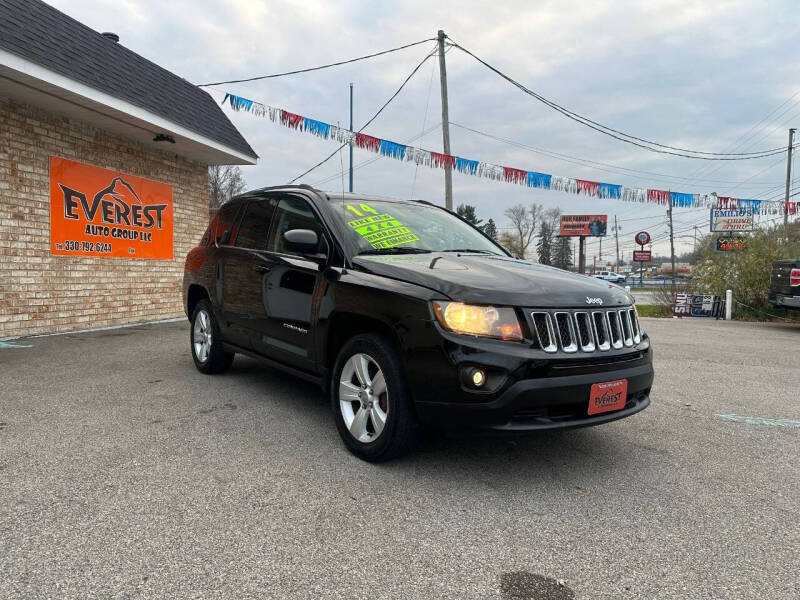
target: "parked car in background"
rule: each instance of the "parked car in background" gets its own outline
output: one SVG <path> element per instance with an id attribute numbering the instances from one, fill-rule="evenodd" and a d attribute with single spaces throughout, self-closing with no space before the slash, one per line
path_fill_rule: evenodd
<path id="1" fill-rule="evenodd" d="M 237 353 L 256 357 L 275 367 L 317 383 L 329 393 L 333 419 L 345 445 L 356 455 L 371 462 L 389 459 L 412 448 L 422 426 L 447 429 L 468 427 L 515 433 L 596 425 L 632 415 L 648 406 L 653 374 L 651 345 L 639 322 L 632 296 L 619 286 L 513 257 L 486 235 L 450 211 L 425 202 L 383 199 L 352 194 L 327 194 L 304 185 L 253 190 L 224 204 L 198 245 L 186 257 L 183 298 L 190 323 L 190 351 L 197 370 L 209 374 L 227 371 Z"/>
<path id="2" fill-rule="evenodd" d="M 792 309 L 800 309 L 800 259 L 775 260 L 772 267 L 770 289 L 768 293 L 768 300 L 773 306 Z"/>
<path id="3" fill-rule="evenodd" d="M 607 271 L 597 271 L 593 276 L 600 279 L 614 283 L 618 284 L 622 283 L 626 281 L 626 276 L 615 272 Z"/>

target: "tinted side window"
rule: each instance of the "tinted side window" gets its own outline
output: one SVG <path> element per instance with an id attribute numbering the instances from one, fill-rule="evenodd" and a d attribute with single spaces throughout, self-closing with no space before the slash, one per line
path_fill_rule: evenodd
<path id="1" fill-rule="evenodd" d="M 273 200 L 263 200 L 261 201 L 251 201 L 247 206 L 239 227 L 239 231 L 235 243 L 236 246 L 246 248 L 261 250 L 266 250 L 267 246 L 268 234 L 274 208 Z"/>
<path id="2" fill-rule="evenodd" d="M 286 250 L 283 234 L 287 231 L 293 229 L 308 229 L 316 232 L 321 241 L 323 237 L 323 227 L 308 202 L 303 199 L 291 196 L 287 196 L 281 199 L 276 210 L 269 238 L 269 251 L 286 254 L 297 254 Z"/>
<path id="3" fill-rule="evenodd" d="M 234 228 L 235 223 L 241 204 L 237 203 L 229 203 L 222 206 L 212 220 L 201 243 L 203 245 L 209 246 L 218 243 L 222 245 L 230 244 L 232 239 L 236 237 L 236 232 Z"/>

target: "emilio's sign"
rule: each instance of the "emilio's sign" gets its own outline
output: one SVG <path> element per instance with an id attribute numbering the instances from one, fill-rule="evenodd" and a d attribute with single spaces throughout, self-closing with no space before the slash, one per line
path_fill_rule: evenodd
<path id="1" fill-rule="evenodd" d="M 50 234 L 51 254 L 146 259 L 173 259 L 173 204 L 172 187 L 166 184 L 57 157 L 50 156 Z"/>

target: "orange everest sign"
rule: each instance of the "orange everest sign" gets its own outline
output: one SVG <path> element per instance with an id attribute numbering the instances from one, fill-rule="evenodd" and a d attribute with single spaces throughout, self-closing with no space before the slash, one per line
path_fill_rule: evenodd
<path id="1" fill-rule="evenodd" d="M 50 156 L 50 238 L 51 254 L 146 259 L 173 259 L 173 193 L 170 185 L 57 157 Z"/>

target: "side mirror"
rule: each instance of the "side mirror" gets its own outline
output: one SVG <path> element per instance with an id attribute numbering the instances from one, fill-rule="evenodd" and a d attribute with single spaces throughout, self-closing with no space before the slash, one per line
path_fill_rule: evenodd
<path id="1" fill-rule="evenodd" d="M 319 239 L 316 232 L 306 229 L 295 229 L 286 231 L 283 235 L 285 244 L 287 250 L 312 258 L 322 258 L 322 255 L 318 254 L 319 243 Z"/>

